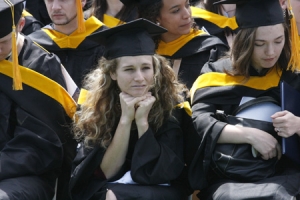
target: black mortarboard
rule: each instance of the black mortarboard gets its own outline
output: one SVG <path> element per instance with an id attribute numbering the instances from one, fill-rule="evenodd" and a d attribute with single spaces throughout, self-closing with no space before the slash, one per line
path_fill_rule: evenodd
<path id="1" fill-rule="evenodd" d="M 142 18 L 136 20 L 117 26 L 113 28 L 102 31 L 97 32 L 90 35 L 87 38 L 97 42 L 105 46 L 104 56 L 108 60 L 124 56 L 150 55 L 152 55 L 155 53 L 155 44 L 152 38 L 152 36 L 158 35 L 168 31 L 167 30 L 159 26 L 154 23 Z"/>
<path id="2" fill-rule="evenodd" d="M 0 28 L 0 38 L 1 38 L 7 35 L 12 32 L 13 21 L 12 16 L 12 8 L 10 7 L 13 7 L 14 13 L 14 23 L 16 26 L 18 22 L 21 17 L 23 9 L 23 3 L 21 3 L 25 0 L 10 0 L 8 1 L 4 0 L 0 0 Z"/>
<path id="3" fill-rule="evenodd" d="M 219 4 L 236 4 L 236 12 L 235 14 L 237 23 L 240 29 L 241 28 L 251 28 L 255 27 L 272 25 L 279 24 L 284 22 L 283 12 L 279 2 L 279 0 L 220 0 L 222 1 L 215 2 L 214 5 Z"/>

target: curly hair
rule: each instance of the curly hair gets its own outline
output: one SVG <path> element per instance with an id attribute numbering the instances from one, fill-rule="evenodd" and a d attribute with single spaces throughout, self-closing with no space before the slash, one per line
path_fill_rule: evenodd
<path id="1" fill-rule="evenodd" d="M 121 111 L 119 95 L 120 91 L 118 87 L 117 82 L 111 79 L 110 73 L 115 73 L 118 65 L 119 60 L 118 58 L 109 60 L 102 58 L 99 63 L 99 67 L 86 76 L 84 83 L 85 88 L 89 91 L 85 102 L 81 105 L 81 109 L 76 112 L 76 121 L 73 125 L 73 132 L 76 140 L 84 140 L 85 146 L 98 145 L 107 148 L 112 140 L 113 134 L 121 116 Z M 173 71 L 168 62 L 164 57 L 157 55 L 153 55 L 154 81 L 152 88 L 150 90 L 152 94 L 156 99 L 155 103 L 153 105 L 148 117 L 149 126 L 155 130 L 156 130 L 163 124 L 165 120 L 171 116 L 171 112 L 177 104 L 184 101 L 183 91 L 188 92 L 185 86 L 178 82 Z"/>
<path id="2" fill-rule="evenodd" d="M 231 71 L 226 71 L 226 74 L 227 73 L 234 76 L 235 75 L 239 75 L 243 76 L 247 79 L 250 77 L 249 70 L 251 62 L 251 58 L 253 53 L 256 33 L 257 28 L 244 28 L 246 29 L 241 29 L 236 36 L 233 42 L 233 45 L 231 49 L 230 55 L 232 62 L 233 66 L 233 70 Z M 288 63 L 290 58 L 291 52 L 291 46 L 289 38 L 288 28 L 287 28 L 286 24 L 282 24 L 284 27 L 285 43 L 283 49 L 277 62 L 277 65 L 280 69 L 285 70 L 288 68 Z"/>

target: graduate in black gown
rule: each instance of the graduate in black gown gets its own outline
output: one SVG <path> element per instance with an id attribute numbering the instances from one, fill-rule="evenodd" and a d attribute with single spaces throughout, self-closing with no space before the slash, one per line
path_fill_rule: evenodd
<path id="1" fill-rule="evenodd" d="M 85 20 L 83 14 L 82 6 L 84 6 L 86 1 L 76 0 L 69 0 L 65 1 L 55 0 L 54 1 L 46 0 L 45 3 L 50 17 L 53 23 L 48 24 L 40 30 L 29 35 L 30 38 L 47 50 L 57 55 L 78 87 L 81 88 L 83 78 L 88 73 L 95 68 L 99 60 L 103 53 L 103 46 L 85 38 L 92 33 L 108 28 L 104 24 L 95 17 L 92 16 Z M 53 4 L 57 4 L 60 6 L 53 6 Z"/>
<path id="2" fill-rule="evenodd" d="M 207 34 L 204 30 L 199 30 L 192 18 L 189 1 L 183 0 L 174 1 L 172 0 L 120 0 L 127 6 L 135 5 L 138 9 L 139 17 L 147 19 L 168 30 L 168 31 L 160 35 L 154 37 L 156 45 L 156 53 L 170 60 L 172 68 L 178 79 L 190 89 L 192 85 L 199 75 L 204 64 L 209 61 L 215 61 L 225 53 L 230 48 L 217 37 Z M 189 113 L 182 113 L 180 122 L 182 129 L 184 132 L 184 155 L 186 167 L 188 169 L 194 154 L 198 147 L 200 140 L 193 126 L 192 120 Z"/>
<path id="3" fill-rule="evenodd" d="M 90 36 L 96 41 L 105 42 L 106 50 L 98 68 L 86 77 L 85 87 L 89 89 L 86 100 L 81 106 L 81 110 L 77 112 L 78 117 L 74 125 L 75 136 L 83 142 L 74 161 L 74 166 L 70 184 L 70 191 L 74 200 L 97 199 L 183 199 L 187 197 L 180 180 L 185 164 L 183 156 L 183 134 L 177 116 L 179 112 L 183 111 L 183 106 L 175 106 L 184 101 L 183 91 L 187 91 L 185 86 L 178 82 L 166 59 L 155 54 L 155 46 L 150 34 L 160 34 L 166 30 L 144 19 L 139 19 Z"/>
<path id="4" fill-rule="evenodd" d="M 0 150 L 1 154 L 0 159 L 0 199 L 11 200 L 30 200 L 37 199 L 50 200 L 53 198 L 55 185 L 58 177 L 58 182 L 57 199 L 69 199 L 62 195 L 67 195 L 66 191 L 67 185 L 70 175 L 70 165 L 76 153 L 76 141 L 71 137 L 70 126 L 72 117 L 76 109 L 76 105 L 69 92 L 71 93 L 67 85 L 73 81 L 64 76 L 62 67 L 57 56 L 46 51 L 38 46 L 27 37 L 19 33 L 25 22 L 21 16 L 23 8 L 23 4 L 22 0 L 6 0 L 0 2 L 0 46 L 0 77 L 1 81 L 0 88 Z M 17 30 L 12 32 L 14 24 Z M 13 12 L 14 20 L 12 20 L 12 14 Z"/>
<path id="5" fill-rule="evenodd" d="M 300 92 L 300 81 L 298 72 L 294 70 L 296 66 L 289 65 L 292 52 L 288 29 L 284 22 L 282 10 L 278 0 L 253 0 L 240 2 L 228 0 L 224 3 L 237 3 L 236 17 L 238 25 L 241 29 L 235 38 L 230 56 L 215 62 L 209 62 L 203 68 L 202 73 L 194 84 L 191 90 L 192 100 L 192 115 L 195 127 L 202 140 L 192 163 L 189 175 L 191 186 L 201 192 L 197 195 L 201 199 L 234 199 L 238 200 L 245 199 L 290 199 L 299 198 L 300 190 L 300 168 L 286 157 L 282 155 L 280 146 L 281 140 L 264 131 L 254 128 L 234 126 L 218 120 L 216 114 L 217 110 L 222 110 L 226 114 L 231 115 L 238 106 L 244 96 L 253 97 L 269 96 L 280 102 L 280 81 L 285 81 Z M 225 176 L 217 175 L 211 167 L 211 159 L 216 143 L 250 144 L 258 151 L 259 159 L 265 160 L 278 159 L 276 166 L 277 170 L 274 174 L 264 179 L 256 181 L 251 181 L 235 179 L 230 179 Z M 299 118 L 287 111 L 281 111 L 272 115 L 274 129 L 277 131 L 278 136 L 289 137 L 294 134 L 300 134 L 297 122 Z M 249 18 L 253 12 L 257 13 Z"/>

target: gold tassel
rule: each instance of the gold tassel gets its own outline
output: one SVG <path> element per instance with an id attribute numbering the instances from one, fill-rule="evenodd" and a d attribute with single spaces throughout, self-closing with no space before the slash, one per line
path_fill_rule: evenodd
<path id="1" fill-rule="evenodd" d="M 13 90 L 23 90 L 22 85 L 22 80 L 19 66 L 18 61 L 18 55 L 16 38 L 17 32 L 16 34 L 16 29 L 14 15 L 14 4 L 9 0 L 4 0 L 6 4 L 10 6 L 12 15 L 12 56 L 11 54 L 12 59 L 13 77 Z"/>
<path id="2" fill-rule="evenodd" d="M 291 29 L 290 30 L 291 49 L 291 57 L 288 65 L 288 69 L 292 70 L 292 71 L 296 70 L 300 70 L 300 57 L 299 38 L 297 26 L 294 14 L 293 13 L 292 8 L 290 2 L 290 0 L 288 0 L 288 15 L 290 22 Z"/>
<path id="3" fill-rule="evenodd" d="M 13 90 L 23 90 L 22 85 L 22 80 L 20 70 L 18 63 L 18 56 L 16 40 L 16 28 L 17 27 L 13 26 L 12 39 L 12 54 L 13 72 Z"/>
<path id="4" fill-rule="evenodd" d="M 76 0 L 77 16 L 77 20 L 78 24 L 77 31 L 78 33 L 82 33 L 86 31 L 85 27 L 85 23 L 83 11 L 81 0 Z"/>

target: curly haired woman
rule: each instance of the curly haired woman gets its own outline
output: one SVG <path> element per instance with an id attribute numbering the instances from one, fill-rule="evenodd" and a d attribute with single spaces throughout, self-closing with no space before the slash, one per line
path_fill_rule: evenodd
<path id="1" fill-rule="evenodd" d="M 165 58 L 154 54 L 154 43 L 148 32 L 161 33 L 163 29 L 144 19 L 140 19 L 96 34 L 92 38 L 105 41 L 106 45 L 106 53 L 100 61 L 99 67 L 86 77 L 85 86 L 89 91 L 87 99 L 78 112 L 74 129 L 76 137 L 83 141 L 74 162 L 74 169 L 70 184 L 71 192 L 74 199 L 182 199 L 185 194 L 178 184 L 178 179 L 182 173 L 184 168 L 182 131 L 177 116 L 183 109 L 175 108 L 177 104 L 185 101 L 182 93 L 186 90 L 184 85 L 178 82 L 173 71 L 169 66 Z"/>

